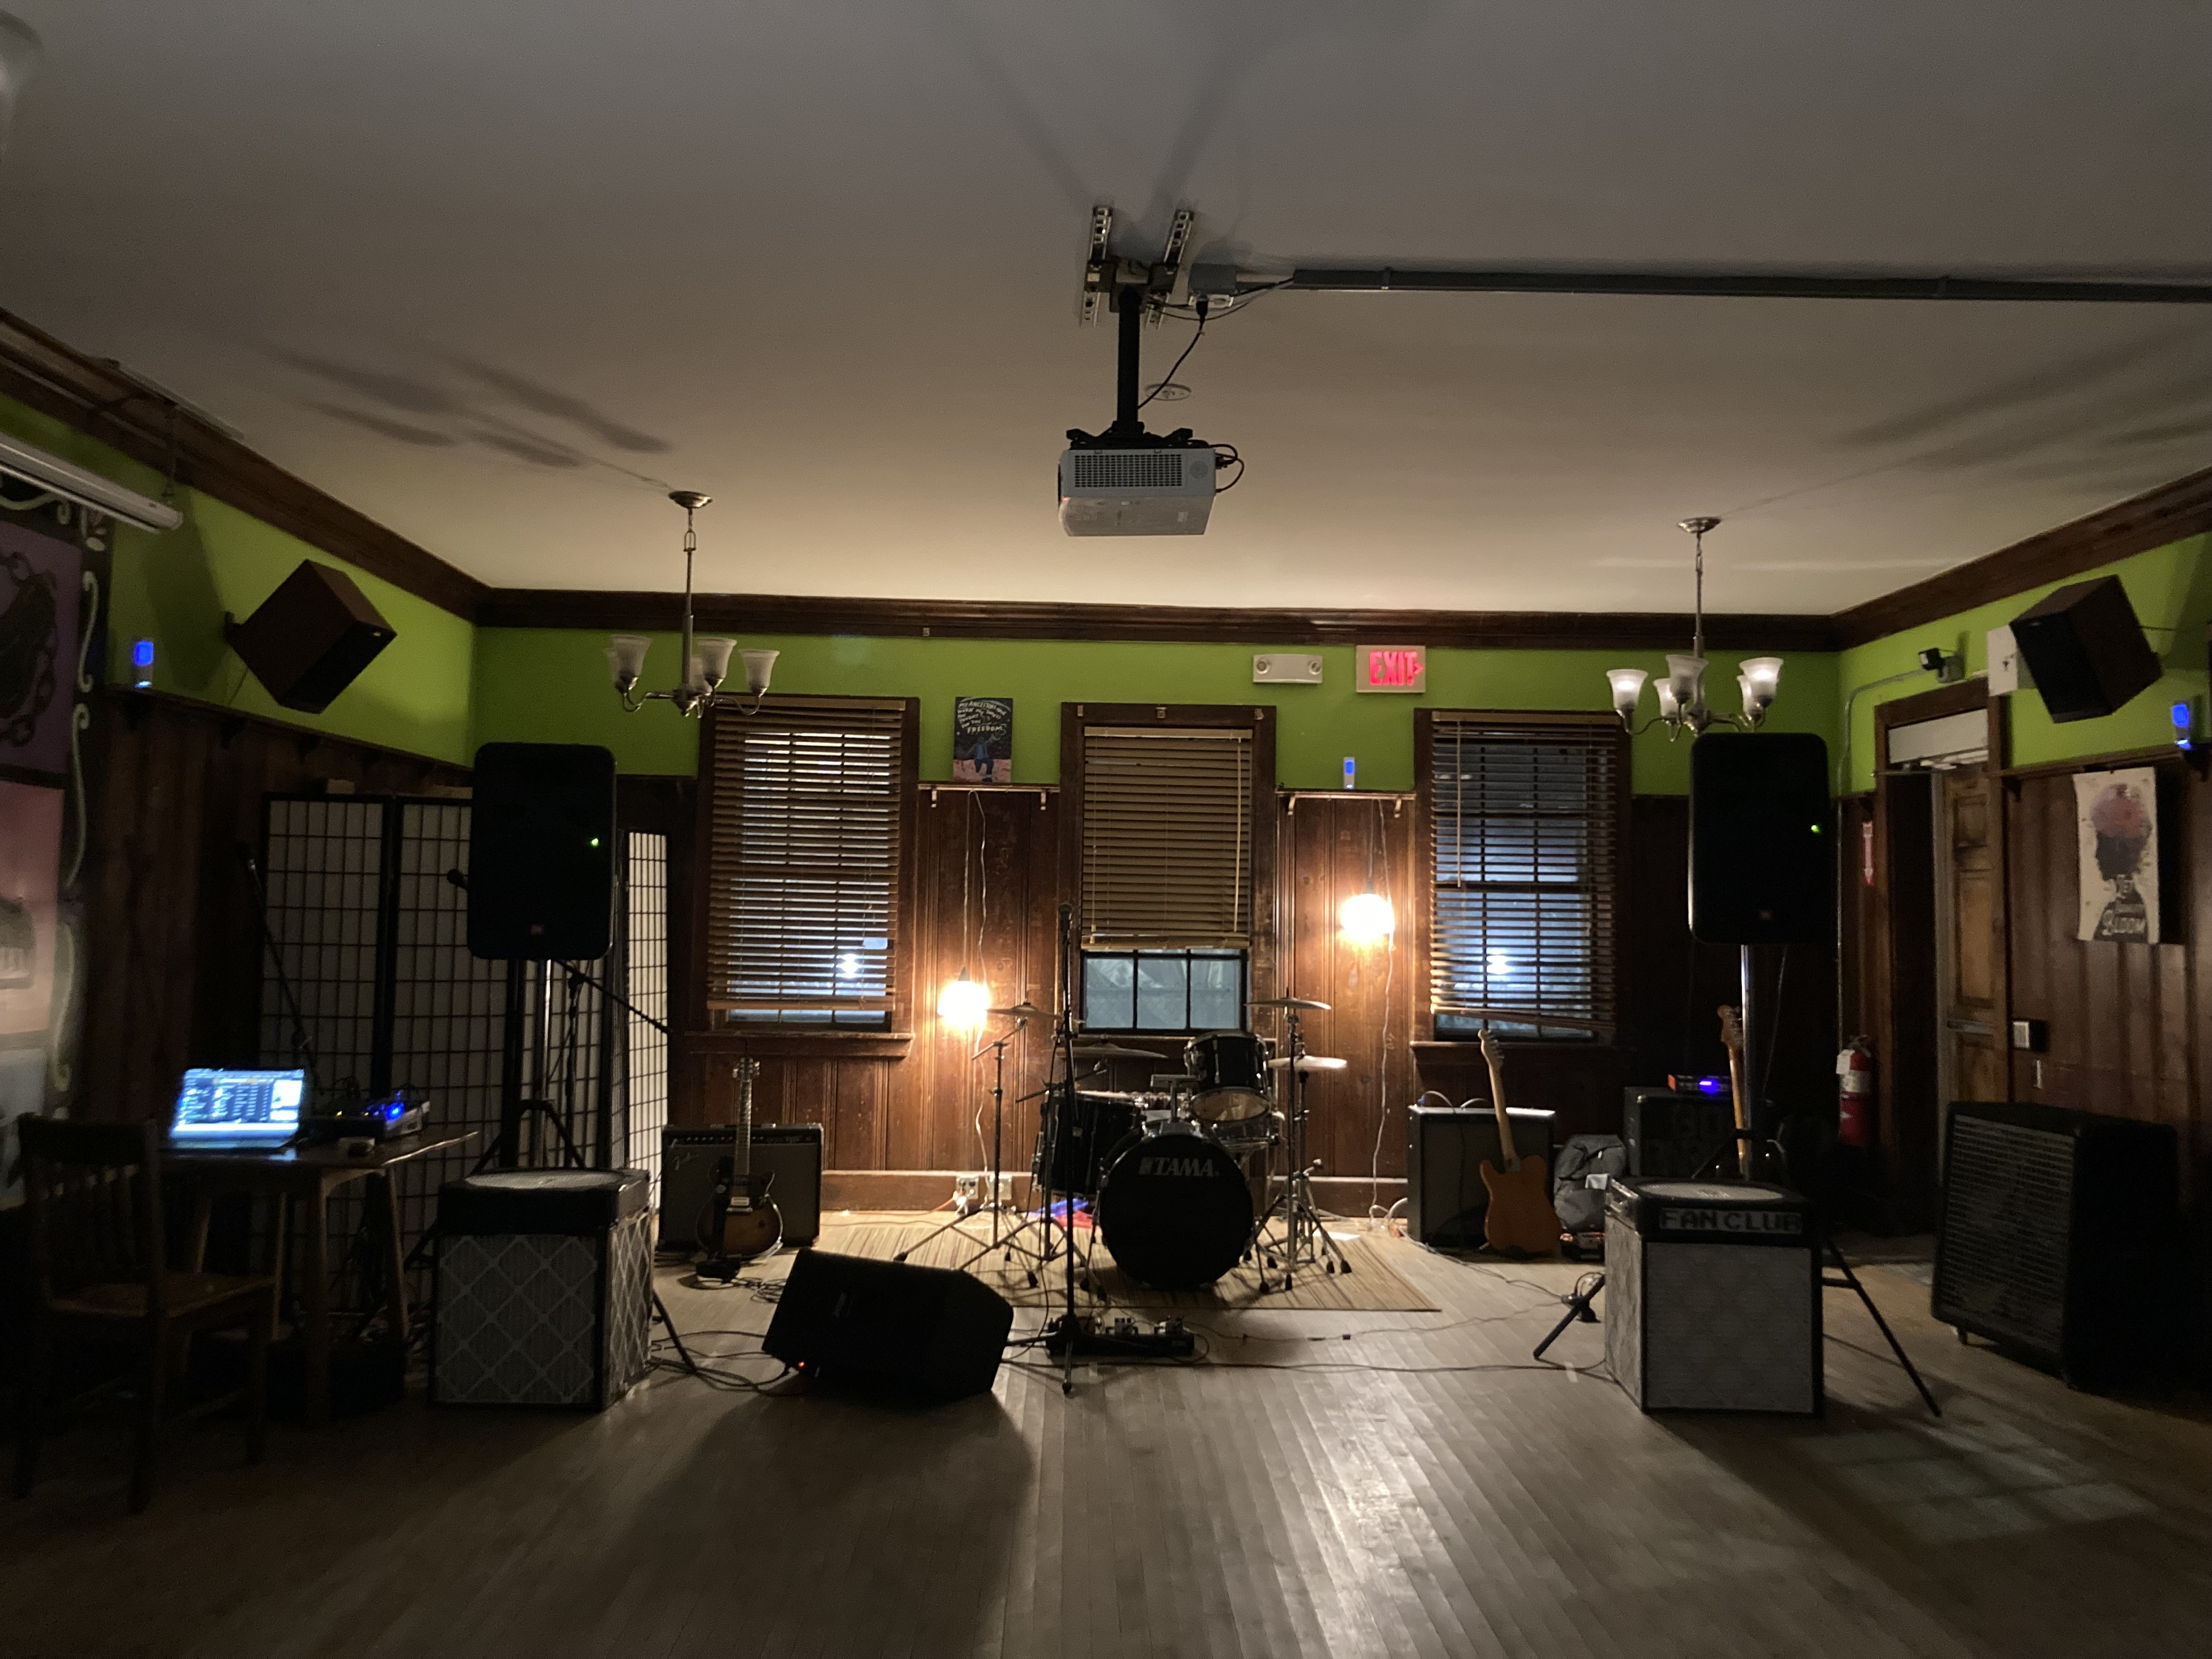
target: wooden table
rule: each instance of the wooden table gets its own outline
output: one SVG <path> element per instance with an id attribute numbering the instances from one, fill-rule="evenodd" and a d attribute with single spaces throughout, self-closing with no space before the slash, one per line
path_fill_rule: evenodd
<path id="1" fill-rule="evenodd" d="M 356 1180 L 371 1179 L 380 1186 L 390 1282 L 388 1315 L 395 1338 L 404 1345 L 410 1337 L 404 1256 L 394 1170 L 397 1166 L 429 1153 L 465 1145 L 478 1133 L 473 1130 L 443 1136 L 426 1132 L 379 1143 L 367 1158 L 349 1157 L 335 1145 L 264 1151 L 237 1149 L 171 1149 L 164 1170 L 193 1185 L 192 1252 L 194 1271 L 203 1267 L 213 1200 L 222 1194 L 241 1193 L 274 1197 L 278 1200 L 276 1273 L 281 1280 L 286 1208 L 295 1198 L 307 1206 L 303 1233 L 305 1260 L 301 1275 L 299 1328 L 303 1344 L 305 1418 L 309 1426 L 322 1426 L 330 1418 L 330 1377 L 333 1325 L 330 1282 L 331 1251 L 327 1200 L 340 1188 Z"/>

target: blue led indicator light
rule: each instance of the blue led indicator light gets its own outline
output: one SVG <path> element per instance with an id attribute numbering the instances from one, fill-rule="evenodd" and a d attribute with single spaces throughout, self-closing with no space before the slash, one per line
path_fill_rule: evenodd
<path id="1" fill-rule="evenodd" d="M 151 671 L 155 659 L 155 643 L 151 639 L 141 638 L 135 642 L 132 653 L 132 660 L 137 672 L 134 680 L 134 689 L 149 689 L 152 684 Z"/>

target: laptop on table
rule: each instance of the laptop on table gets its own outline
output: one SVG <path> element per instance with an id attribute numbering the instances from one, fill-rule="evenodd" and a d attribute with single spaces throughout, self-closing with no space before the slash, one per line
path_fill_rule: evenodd
<path id="1" fill-rule="evenodd" d="M 307 1109 L 307 1079 L 305 1070 L 192 1068 L 183 1073 L 169 1129 L 169 1146 L 173 1152 L 276 1150 L 291 1142 L 300 1132 Z"/>

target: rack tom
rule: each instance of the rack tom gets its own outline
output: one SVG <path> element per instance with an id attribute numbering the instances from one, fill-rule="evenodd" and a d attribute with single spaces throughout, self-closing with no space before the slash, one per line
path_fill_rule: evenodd
<path id="1" fill-rule="evenodd" d="M 1273 1105 L 1267 1062 L 1273 1046 L 1267 1040 L 1246 1032 L 1210 1032 L 1190 1041 L 1184 1051 L 1186 1069 L 1194 1079 L 1190 1110 L 1196 1121 L 1206 1123 L 1232 1122 L 1264 1115 Z"/>

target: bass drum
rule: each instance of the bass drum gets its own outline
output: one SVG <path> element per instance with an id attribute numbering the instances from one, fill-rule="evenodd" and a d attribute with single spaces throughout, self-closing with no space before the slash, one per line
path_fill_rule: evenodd
<path id="1" fill-rule="evenodd" d="M 1217 1143 L 1184 1127 L 1126 1142 L 1107 1174 L 1098 1196 L 1096 1212 L 1102 1237 L 1117 1265 L 1139 1283 L 1160 1290 L 1196 1289 L 1209 1285 L 1234 1268 L 1250 1241 L 1254 1216 L 1250 1191 L 1237 1160 Z"/>

